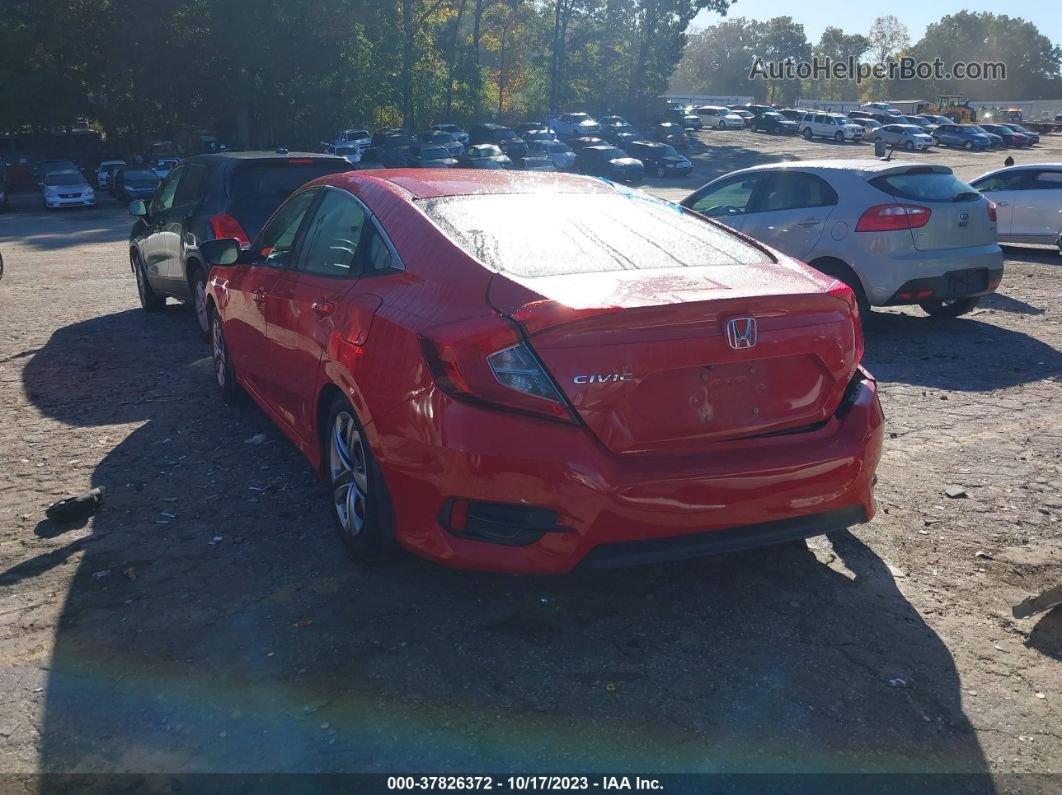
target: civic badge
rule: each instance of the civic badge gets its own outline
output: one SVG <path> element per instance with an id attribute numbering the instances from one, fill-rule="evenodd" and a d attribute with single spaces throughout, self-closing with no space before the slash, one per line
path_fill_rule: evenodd
<path id="1" fill-rule="evenodd" d="M 756 319 L 752 317 L 731 318 L 726 325 L 726 334 L 728 343 L 732 349 L 740 350 L 753 348 L 757 342 L 758 332 Z"/>

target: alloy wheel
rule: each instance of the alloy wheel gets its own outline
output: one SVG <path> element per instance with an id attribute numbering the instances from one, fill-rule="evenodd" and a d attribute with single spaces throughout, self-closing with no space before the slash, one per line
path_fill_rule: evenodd
<path id="1" fill-rule="evenodd" d="M 194 294 L 194 302 L 196 317 L 201 330 L 205 335 L 210 329 L 210 320 L 207 310 L 205 288 L 205 283 L 201 278 L 196 279 Z"/>
<path id="2" fill-rule="evenodd" d="M 355 538 L 363 532 L 368 514 L 368 477 L 367 456 L 363 437 L 353 416 L 348 411 L 344 410 L 337 413 L 330 432 L 328 464 L 335 511 L 342 528 Z"/>

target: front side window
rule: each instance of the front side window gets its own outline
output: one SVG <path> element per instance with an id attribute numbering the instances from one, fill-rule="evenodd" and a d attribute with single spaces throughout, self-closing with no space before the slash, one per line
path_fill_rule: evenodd
<path id="1" fill-rule="evenodd" d="M 151 213 L 154 214 L 159 212 L 168 210 L 173 206 L 175 194 L 177 190 L 179 182 L 185 171 L 186 166 L 179 166 L 171 171 L 156 193 L 152 202 Z"/>
<path id="2" fill-rule="evenodd" d="M 299 230 L 307 213 L 317 194 L 317 190 L 309 190 L 297 195 L 281 207 L 263 229 L 255 246 L 258 263 L 275 267 L 289 267 L 292 263 L 292 257 Z"/>
<path id="3" fill-rule="evenodd" d="M 690 208 L 709 217 L 724 217 L 744 214 L 749 211 L 751 200 L 762 180 L 761 175 L 746 175 L 731 179 L 711 188 L 694 200 Z"/>

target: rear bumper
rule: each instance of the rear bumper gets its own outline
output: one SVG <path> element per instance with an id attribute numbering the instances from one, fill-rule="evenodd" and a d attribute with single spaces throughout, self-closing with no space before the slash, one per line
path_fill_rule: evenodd
<path id="1" fill-rule="evenodd" d="M 998 244 L 975 247 L 922 251 L 911 248 L 903 251 L 896 251 L 876 257 L 869 251 L 862 257 L 856 260 L 860 277 L 870 303 L 879 306 L 919 302 L 916 300 L 897 300 L 895 296 L 913 288 L 939 290 L 952 274 L 968 271 L 983 271 L 987 276 L 985 284 L 990 285 L 995 275 L 1001 275 L 1003 270 L 1003 254 Z M 969 292 L 965 295 L 983 294 L 994 291 L 995 287 L 986 287 L 981 290 Z"/>
<path id="2" fill-rule="evenodd" d="M 995 270 L 984 268 L 962 269 L 946 273 L 939 276 L 910 280 L 901 286 L 885 305 L 907 305 L 936 300 L 950 300 L 973 297 L 992 293 L 997 289 L 1003 278 L 1003 267 Z"/>
<path id="3" fill-rule="evenodd" d="M 731 442 L 698 454 L 617 456 L 606 451 L 584 427 L 527 419 L 457 402 L 434 388 L 390 415 L 376 418 L 378 458 L 395 507 L 397 538 L 404 547 L 422 556 L 462 569 L 562 575 L 582 564 L 596 568 L 676 559 L 752 547 L 820 534 L 873 518 L 873 477 L 881 452 L 884 420 L 872 380 L 859 384 L 846 412 L 815 429 L 790 435 Z M 548 532 L 522 547 L 461 538 L 444 527 L 443 507 L 452 499 L 488 502 L 554 511 L 564 532 Z"/>

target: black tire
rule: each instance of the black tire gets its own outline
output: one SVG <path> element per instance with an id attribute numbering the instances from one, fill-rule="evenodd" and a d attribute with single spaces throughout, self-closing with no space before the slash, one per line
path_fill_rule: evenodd
<path id="1" fill-rule="evenodd" d="M 981 300 L 980 296 L 951 300 L 949 301 L 941 301 L 937 300 L 920 303 L 921 308 L 932 317 L 950 319 L 964 315 L 975 309 Z"/>
<path id="2" fill-rule="evenodd" d="M 841 131 L 837 131 L 833 137 L 835 141 L 840 142 L 844 142 L 844 133 Z"/>
<path id="3" fill-rule="evenodd" d="M 375 461 L 361 425 L 350 403 L 342 395 L 336 395 L 327 414 L 327 421 L 322 427 L 322 470 L 330 496 L 331 513 L 339 536 L 352 557 L 361 562 L 377 562 L 393 557 L 397 551 L 395 540 L 393 507 L 379 468 Z"/>
<path id="4" fill-rule="evenodd" d="M 165 305 L 165 298 L 158 295 L 154 292 L 149 283 L 139 254 L 134 252 L 130 254 L 132 267 L 136 278 L 138 294 L 142 309 L 147 312 L 152 313 L 163 312 Z"/>
<path id="5" fill-rule="evenodd" d="M 208 309 L 206 293 L 206 278 L 203 268 L 194 264 L 190 269 L 188 274 L 189 288 L 192 294 L 192 302 L 197 324 L 204 339 L 209 339 L 211 335 L 211 319 Z"/>
<path id="6" fill-rule="evenodd" d="M 663 166 L 658 166 L 655 172 L 656 176 L 661 178 L 665 176 L 666 172 Z"/>
<path id="7" fill-rule="evenodd" d="M 973 150 L 974 146 L 973 142 L 967 140 L 964 144 L 964 148 L 968 151 Z"/>
<path id="8" fill-rule="evenodd" d="M 246 394 L 238 384 L 226 341 L 224 335 L 222 322 L 217 312 L 210 306 L 212 360 L 214 365 L 215 381 L 223 401 L 229 405 L 235 405 L 246 402 Z"/>
<path id="9" fill-rule="evenodd" d="M 849 286 L 855 294 L 861 323 L 865 327 L 871 314 L 872 309 L 862 284 L 857 274 L 846 264 L 838 260 L 827 259 L 810 263 L 812 267 L 824 274 L 834 278 Z"/>
<path id="10" fill-rule="evenodd" d="M 907 151 L 913 151 L 914 147 L 914 145 L 912 141 L 908 140 L 904 142 L 904 149 Z"/>
<path id="11" fill-rule="evenodd" d="M 813 133 L 810 127 L 804 129 L 802 134 L 805 139 L 809 141 L 813 139 Z"/>
<path id="12" fill-rule="evenodd" d="M 3 258 L 2 253 L 0 253 L 0 279 L 2 279 L 4 271 Z"/>

